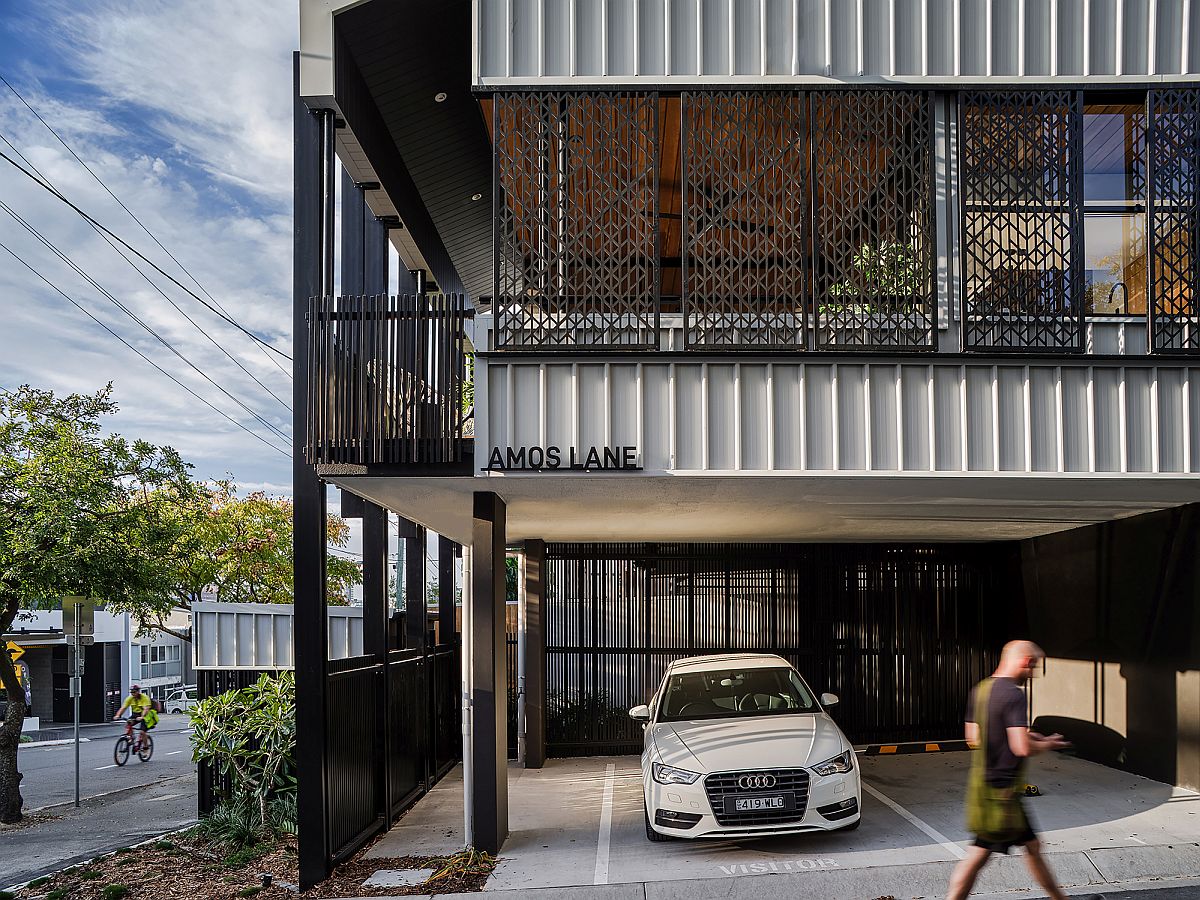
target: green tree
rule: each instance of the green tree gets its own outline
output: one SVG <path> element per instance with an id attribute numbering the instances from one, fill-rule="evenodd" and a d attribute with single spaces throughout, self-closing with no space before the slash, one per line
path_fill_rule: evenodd
<path id="1" fill-rule="evenodd" d="M 200 486 L 196 503 L 179 511 L 182 534 L 181 551 L 175 558 L 171 591 L 152 602 L 139 601 L 127 605 L 143 630 L 161 630 L 185 639 L 189 636 L 172 632 L 165 622 L 175 608 L 188 609 L 210 591 L 221 602 L 291 603 L 293 599 L 293 539 L 292 500 L 257 492 L 239 498 L 232 478 Z M 330 605 L 345 605 L 347 588 L 361 582 L 360 562 L 331 553 L 327 553 L 327 600 Z M 328 542 L 331 548 L 343 549 L 349 541 L 349 527 L 341 517 L 329 515 L 327 525 Z"/>
<path id="2" fill-rule="evenodd" d="M 21 608 L 55 607 L 64 595 L 83 595 L 130 607 L 154 603 L 171 591 L 174 564 L 184 532 L 182 512 L 196 504 L 196 490 L 187 465 L 173 449 L 102 433 L 101 420 L 117 411 L 110 386 L 92 395 L 74 394 L 62 397 L 26 386 L 13 391 L 0 390 L 0 633 L 10 630 Z M 0 822 L 11 823 L 21 820 L 20 772 L 17 767 L 17 750 L 24 709 L 20 703 L 9 703 L 0 732 Z M 9 656 L 0 652 L 0 680 L 11 698 L 22 694 Z"/>

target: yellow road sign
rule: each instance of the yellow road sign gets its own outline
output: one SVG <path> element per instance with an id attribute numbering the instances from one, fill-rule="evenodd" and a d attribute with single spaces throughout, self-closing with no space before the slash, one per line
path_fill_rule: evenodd
<path id="1" fill-rule="evenodd" d="M 25 652 L 24 648 L 21 647 L 11 640 L 6 643 L 6 648 L 13 662 L 15 662 L 23 656 Z"/>

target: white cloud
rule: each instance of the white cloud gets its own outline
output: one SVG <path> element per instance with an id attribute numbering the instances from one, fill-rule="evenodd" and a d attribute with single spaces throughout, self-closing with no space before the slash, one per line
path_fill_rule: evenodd
<path id="1" fill-rule="evenodd" d="M 296 44 L 294 3 L 106 3 L 29 6 L 9 13 L 3 28 L 18 37 L 19 57 L 5 61 L 5 76 L 234 317 L 290 354 L 291 301 L 291 50 Z M 157 372 L 0 251 L 0 301 L 7 315 L 0 336 L 0 386 L 26 382 L 60 391 L 92 391 L 112 380 L 121 409 L 112 430 L 176 447 L 194 464 L 198 477 L 234 476 L 290 491 L 290 462 L 197 401 Z M 290 414 L 225 357 L 72 212 L 7 165 L 0 162 L 0 197 L 199 367 L 287 433 Z M 0 131 L 63 193 L 184 282 L 190 283 L 43 126 L 0 85 Z M 277 443 L 281 442 L 188 368 L 1 212 L 0 239 L 150 357 L 223 411 Z M 261 381 L 290 403 L 291 381 L 251 342 L 157 275 L 161 287 Z"/>

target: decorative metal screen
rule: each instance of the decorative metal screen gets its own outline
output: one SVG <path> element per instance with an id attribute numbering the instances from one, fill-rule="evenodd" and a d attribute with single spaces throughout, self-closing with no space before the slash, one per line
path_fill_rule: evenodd
<path id="1" fill-rule="evenodd" d="M 805 225 L 809 213 L 807 125 L 804 95 L 792 92 L 735 92 L 684 93 L 682 107 L 685 332 L 687 347 L 766 347 L 805 348 L 806 254 Z"/>
<path id="2" fill-rule="evenodd" d="M 961 252 L 963 272 L 962 340 L 965 349 L 1000 351 L 1082 351 L 1083 342 L 1084 283 L 1082 261 L 1081 95 L 1067 91 L 962 92 L 959 99 L 959 147 L 962 213 Z"/>
<path id="3" fill-rule="evenodd" d="M 499 94 L 494 99 L 496 255 L 495 346 L 499 348 L 569 348 L 653 347 L 657 340 L 659 283 L 658 236 L 658 122 L 656 94 L 551 92 Z"/>
<path id="4" fill-rule="evenodd" d="M 812 94 L 814 312 L 817 346 L 824 348 L 871 348 L 934 349 L 936 345 L 931 108 L 927 93 L 857 89 Z"/>
<path id="5" fill-rule="evenodd" d="M 1150 223 L 1151 343 L 1155 352 L 1200 353 L 1200 301 L 1197 296 L 1200 285 L 1200 89 L 1181 88 L 1149 91 L 1149 185 L 1148 210 Z"/>

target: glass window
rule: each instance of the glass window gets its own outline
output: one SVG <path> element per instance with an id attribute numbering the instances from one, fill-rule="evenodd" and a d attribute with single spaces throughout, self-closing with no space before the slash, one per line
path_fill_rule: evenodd
<path id="1" fill-rule="evenodd" d="M 1146 120 L 1144 103 L 1090 103 L 1084 106 L 1083 143 L 1085 310 L 1090 315 L 1145 315 L 1147 308 L 1147 269 L 1145 199 L 1146 189 Z"/>
<path id="2" fill-rule="evenodd" d="M 1085 217 L 1085 269 L 1087 308 L 1090 314 L 1142 315 L 1146 314 L 1147 267 L 1144 213 L 1089 213 Z"/>
<path id="3" fill-rule="evenodd" d="M 804 684 L 790 668 L 747 668 L 736 670 L 715 670 L 683 673 L 672 676 L 664 689 L 658 721 L 676 721 L 815 712 L 818 706 Z"/>

